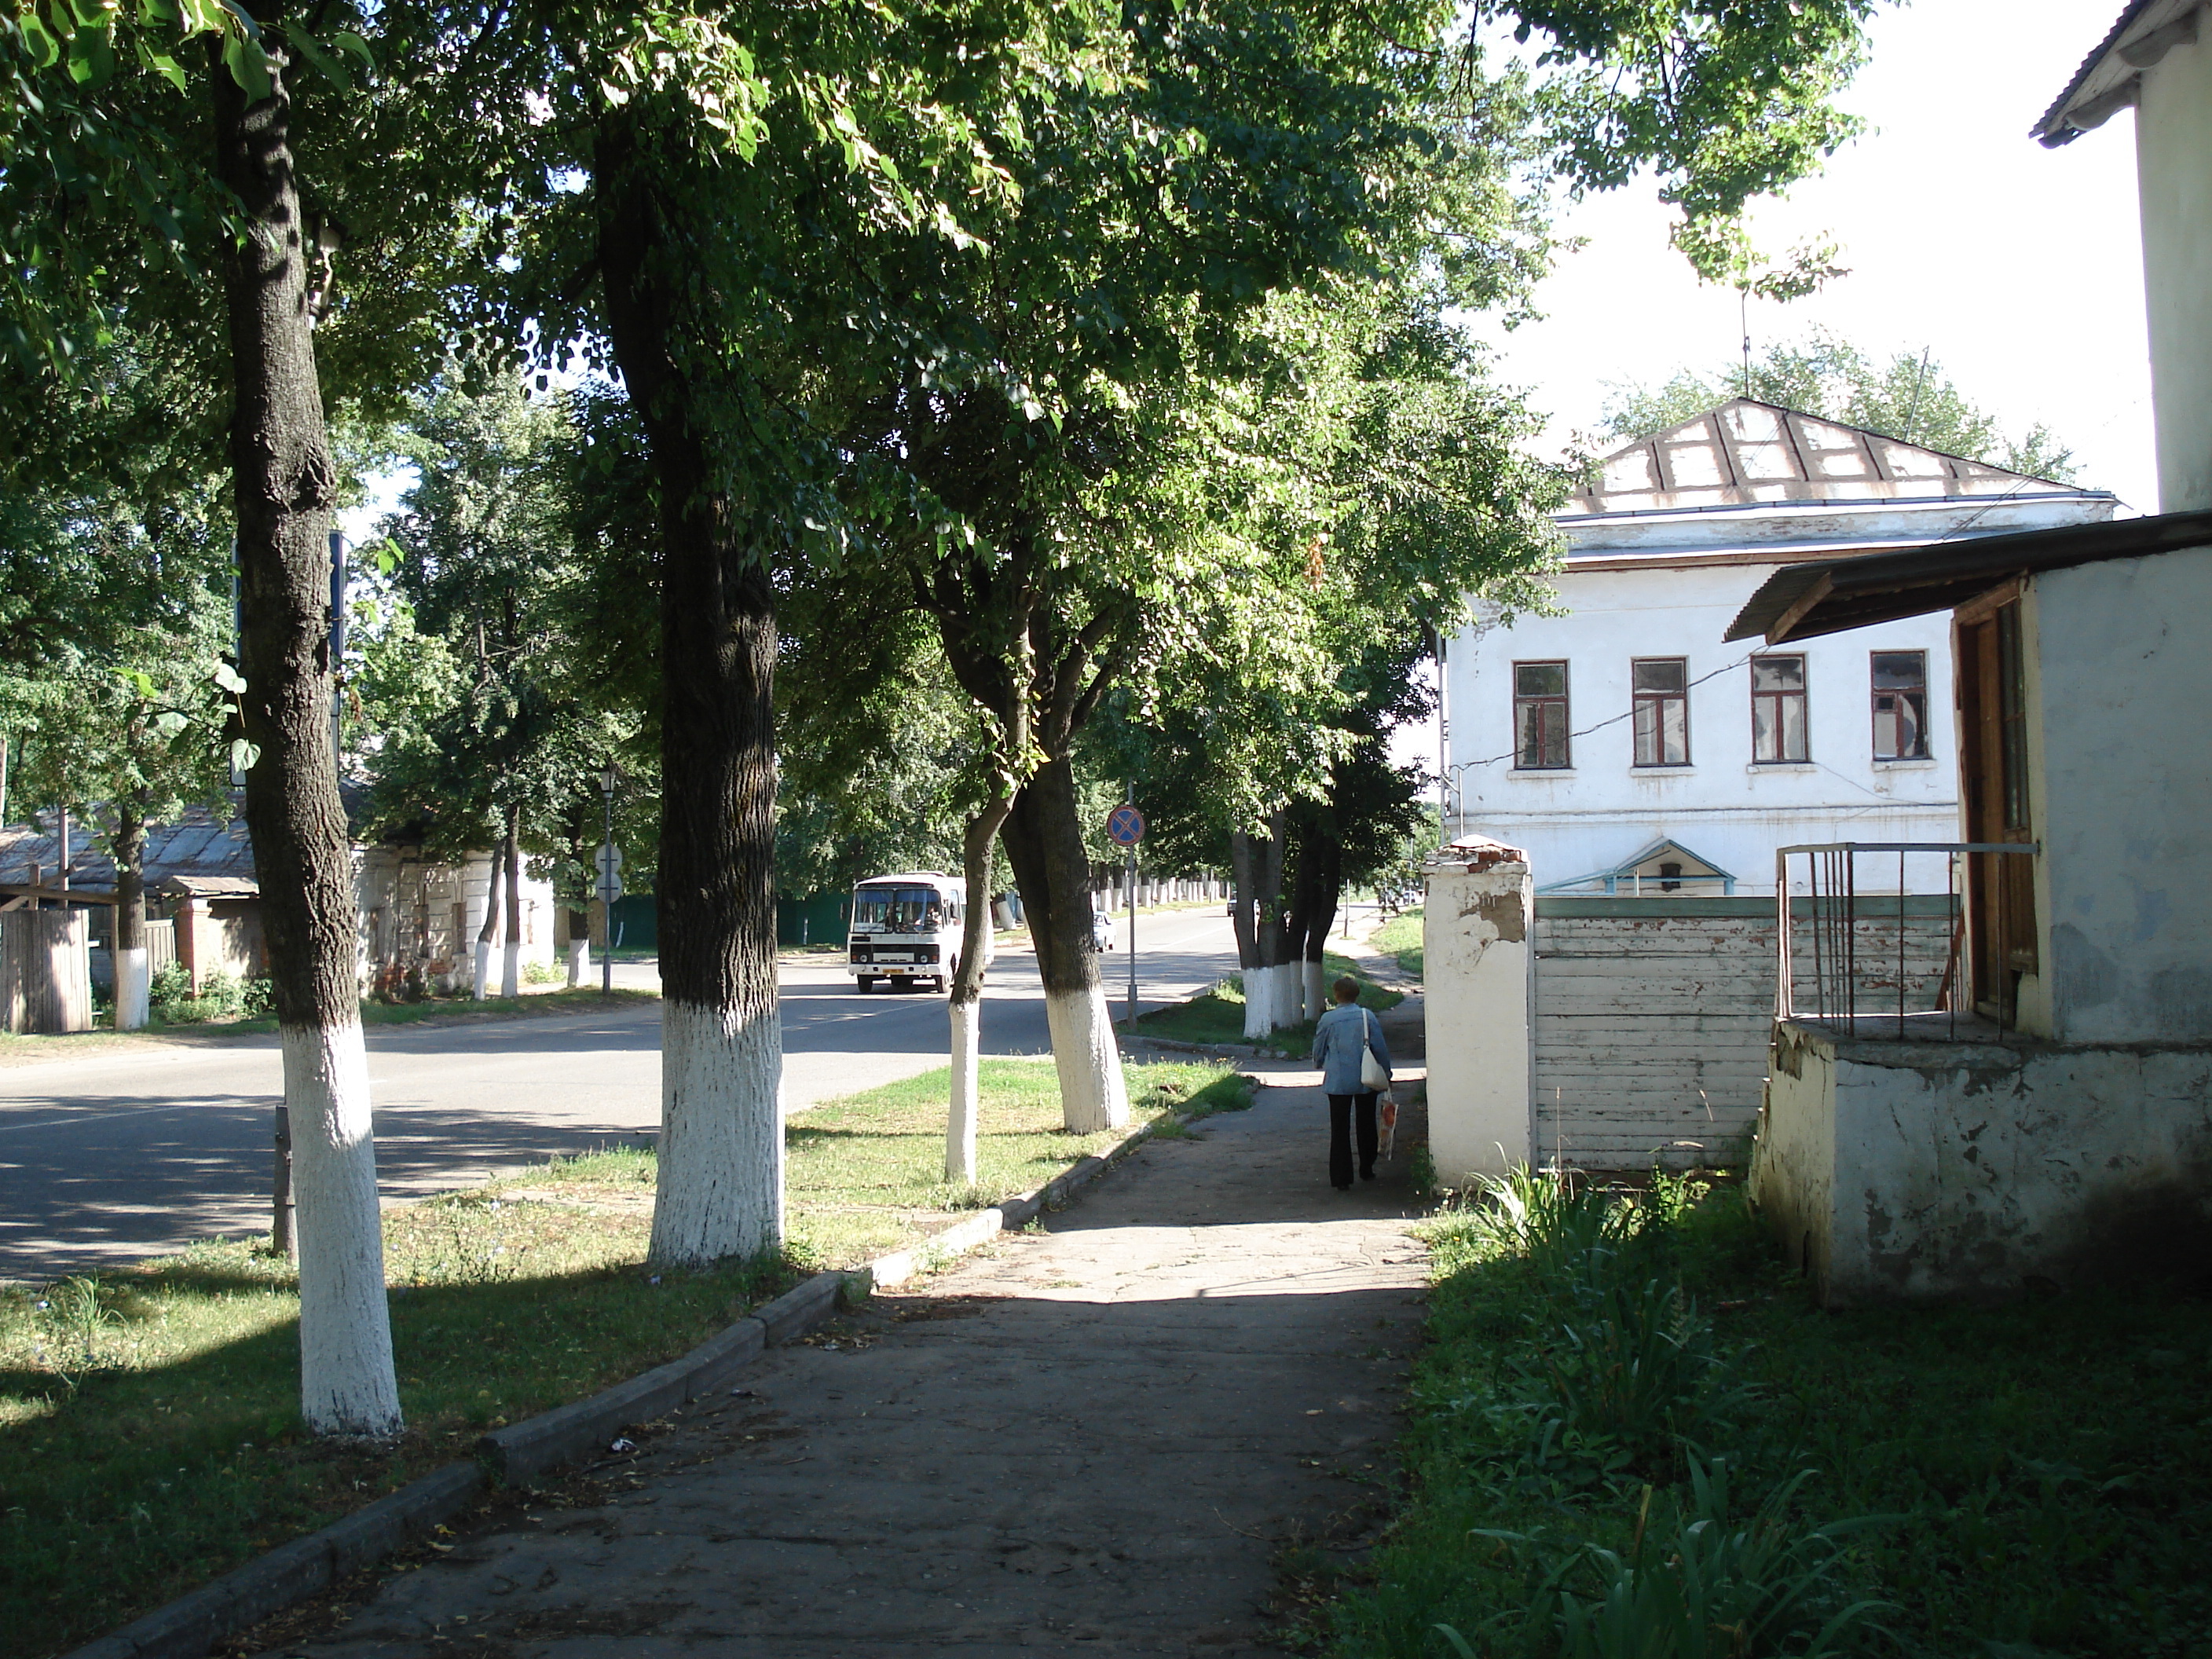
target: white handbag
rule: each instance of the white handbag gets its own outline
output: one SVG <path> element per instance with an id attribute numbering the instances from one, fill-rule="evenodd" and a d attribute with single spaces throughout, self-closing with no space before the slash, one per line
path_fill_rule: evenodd
<path id="1" fill-rule="evenodd" d="M 1360 1040 L 1360 1081 L 1363 1092 L 1382 1092 L 1389 1089 L 1392 1080 L 1389 1073 L 1375 1055 L 1368 1040 L 1368 1020 L 1371 1016 L 1369 1011 L 1360 1007 L 1361 1024 Z"/>

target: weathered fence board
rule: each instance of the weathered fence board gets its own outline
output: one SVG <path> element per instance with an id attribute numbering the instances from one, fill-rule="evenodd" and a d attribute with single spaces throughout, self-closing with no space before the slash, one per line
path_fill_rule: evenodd
<path id="1" fill-rule="evenodd" d="M 20 1033 L 58 1034 L 91 1030 L 92 1019 L 88 920 L 82 908 L 65 909 L 22 909 L 0 913 L 0 1029 Z"/>
<path id="2" fill-rule="evenodd" d="M 1535 902 L 1531 1089 L 1534 1137 L 1540 1156 L 1594 1168 L 1680 1167 L 1734 1157 L 1754 1126 L 1766 1070 L 1777 981 L 1776 903 L 1770 898 L 1539 898 Z M 1942 975 L 1953 934 L 1948 900 L 1912 896 L 1904 903 L 1905 978 L 1911 1006 L 1929 1006 Z M 1850 933 L 1859 969 L 1863 1012 L 1878 1012 L 1896 994 L 1899 903 L 1893 896 L 1861 901 L 1888 914 L 1858 921 Z M 1797 901 L 1794 988 L 1801 1000 L 1809 995 L 1814 966 L 1809 914 Z"/>

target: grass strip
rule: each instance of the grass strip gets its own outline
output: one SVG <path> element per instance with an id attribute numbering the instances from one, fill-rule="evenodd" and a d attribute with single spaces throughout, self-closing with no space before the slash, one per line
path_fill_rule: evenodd
<path id="1" fill-rule="evenodd" d="M 462 1024 L 487 1020 L 614 1012 L 659 1002 L 658 993 L 621 988 L 607 993 L 592 987 L 547 992 L 507 999 L 434 998 L 411 1003 L 361 1002 L 361 1019 L 366 1028 L 422 1024 Z M 27 1062 L 71 1058 L 150 1042 L 200 1042 L 273 1034 L 277 1026 L 273 1017 L 169 1022 L 155 1018 L 139 1031 L 119 1033 L 106 1027 L 70 1034 L 35 1035 L 0 1032 L 0 1062 Z"/>
<path id="2" fill-rule="evenodd" d="M 1136 1023 L 1137 1034 L 1196 1044 L 1246 1044 L 1243 1031 L 1245 999 L 1241 975 L 1232 975 L 1199 995 L 1140 1016 Z M 1382 986 L 1364 975 L 1353 960 L 1326 952 L 1322 967 L 1328 983 L 1346 974 L 1359 981 L 1359 1005 L 1379 1012 L 1387 1011 L 1405 1000 L 1403 992 Z M 1295 1026 L 1281 1028 L 1252 1045 L 1264 1052 L 1296 1057 L 1310 1053 L 1315 1024 L 1307 1020 Z"/>
<path id="3" fill-rule="evenodd" d="M 614 1148 L 534 1168 L 487 1186 L 392 1208 L 384 1217 L 390 1305 L 407 1433 L 394 1449 L 376 1450 L 315 1443 L 298 1429 L 297 1283 L 288 1265 L 246 1242 L 210 1242 L 111 1274 L 0 1292 L 0 1620 L 13 1655 L 62 1653 L 272 1547 L 338 1518 L 440 1465 L 467 1455 L 480 1432 L 580 1397 L 676 1357 L 810 1271 L 858 1262 L 918 1241 L 975 1208 L 1040 1183 L 1120 1137 L 1064 1133 L 1050 1062 L 987 1060 L 981 1067 L 978 1186 L 956 1189 L 941 1180 L 947 1073 L 943 1070 L 816 1108 L 787 1128 L 789 1250 L 782 1261 L 663 1273 L 646 1265 L 655 1167 L 649 1150 Z M 1176 1109 L 1202 1114 L 1249 1104 L 1248 1083 L 1214 1066 L 1166 1065 L 1128 1067 L 1133 1121 Z"/>
<path id="4" fill-rule="evenodd" d="M 2196 1655 L 2212 1650 L 2212 1588 L 2201 1566 L 2212 1534 L 2212 1426 L 2201 1382 L 2212 1361 L 2212 1304 L 2182 1288 L 2146 1285 L 1986 1307 L 1893 1306 L 1830 1314 L 1817 1308 L 1730 1187 L 1671 1206 L 1661 1195 L 1603 1242 L 1511 1241 L 1470 1212 L 1431 1224 L 1436 1264 L 1428 1346 L 1413 1375 L 1408 1503 L 1366 1568 L 1346 1582 L 1321 1640 L 1338 1659 L 1458 1654 L 1443 1625 L 1485 1656 L 1898 1654 L 1932 1659 Z M 1873 1602 L 1823 1644 L 1808 1615 Z M 1611 1252 L 1592 1273 L 1584 1248 Z"/>
<path id="5" fill-rule="evenodd" d="M 1417 981 L 1425 981 L 1425 962 L 1424 909 L 1416 907 L 1389 918 L 1370 935 L 1368 943 L 1376 952 L 1394 957 L 1401 970 Z"/>

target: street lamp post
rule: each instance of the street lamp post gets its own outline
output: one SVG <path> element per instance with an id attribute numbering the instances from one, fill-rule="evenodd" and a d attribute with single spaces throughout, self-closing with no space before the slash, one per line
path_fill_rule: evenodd
<path id="1" fill-rule="evenodd" d="M 599 874 L 603 908 L 602 969 L 603 994 L 611 994 L 611 948 L 613 935 L 611 906 L 620 890 L 613 885 L 617 879 L 611 861 L 607 856 L 613 848 L 611 812 L 614 796 L 620 775 L 615 765 L 611 761 L 600 775 L 599 781 L 603 793 L 605 830 Z"/>

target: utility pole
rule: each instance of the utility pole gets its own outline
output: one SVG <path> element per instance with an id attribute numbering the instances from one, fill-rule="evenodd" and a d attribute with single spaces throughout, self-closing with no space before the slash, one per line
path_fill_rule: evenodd
<path id="1" fill-rule="evenodd" d="M 604 809 L 604 839 L 595 860 L 598 879 L 598 893 L 602 903 L 603 936 L 601 945 L 603 994 L 611 994 L 612 904 L 622 896 L 623 888 L 619 875 L 621 856 L 612 840 L 611 807 L 620 774 L 611 761 L 600 775 Z"/>
<path id="2" fill-rule="evenodd" d="M 1137 959 L 1137 938 L 1136 932 L 1138 862 L 1136 843 L 1133 839 L 1127 847 L 1127 868 L 1129 927 L 1128 945 L 1127 1019 L 1133 1033 L 1138 1010 Z M 1133 781 L 1127 787 L 1126 803 L 1133 807 L 1134 803 Z"/>

